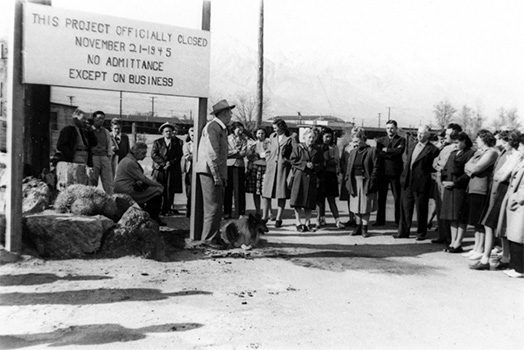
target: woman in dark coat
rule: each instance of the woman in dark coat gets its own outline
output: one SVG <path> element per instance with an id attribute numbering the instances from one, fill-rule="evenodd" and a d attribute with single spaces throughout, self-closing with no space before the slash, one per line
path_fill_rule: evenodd
<path id="1" fill-rule="evenodd" d="M 163 137 L 154 141 L 151 154 L 153 162 L 153 167 L 152 178 L 164 186 L 163 199 L 161 215 L 173 215 L 178 214 L 178 211 L 172 209 L 175 193 L 182 193 L 182 173 L 180 164 L 183 155 L 182 142 L 179 138 L 175 136 L 176 132 L 175 126 L 167 122 L 160 126 L 159 131 Z"/>
<path id="2" fill-rule="evenodd" d="M 472 149 L 472 142 L 466 133 L 462 132 L 457 135 L 458 148 L 451 153 L 442 171 L 443 195 L 442 206 L 440 215 L 440 219 L 450 221 L 451 237 L 452 242 L 456 240 L 457 236 L 459 220 L 461 216 L 461 213 L 466 196 L 466 191 L 470 178 L 465 173 L 464 166 L 470 160 L 474 153 Z"/>
<path id="3" fill-rule="evenodd" d="M 356 226 L 351 235 L 358 235 L 362 234 L 365 237 L 369 237 L 368 228 L 370 213 L 377 210 L 377 194 L 378 188 L 377 179 L 379 162 L 376 148 L 368 146 L 366 142 L 367 140 L 363 128 L 355 128 L 352 133 L 352 140 L 355 147 L 350 151 L 347 162 L 347 167 L 345 181 L 350 197 L 350 211 L 355 214 L 356 220 Z"/>
<path id="4" fill-rule="evenodd" d="M 294 174 L 293 182 L 291 188 L 290 205 L 294 210 L 295 214 L 297 231 L 302 232 L 315 229 L 310 223 L 312 209 L 316 208 L 316 200 L 318 181 L 318 175 L 324 164 L 324 157 L 322 151 L 315 142 L 317 137 L 315 129 L 306 129 L 303 136 L 305 141 L 296 145 L 291 153 L 290 160 Z M 302 224 L 300 209 L 304 211 L 305 222 Z"/>

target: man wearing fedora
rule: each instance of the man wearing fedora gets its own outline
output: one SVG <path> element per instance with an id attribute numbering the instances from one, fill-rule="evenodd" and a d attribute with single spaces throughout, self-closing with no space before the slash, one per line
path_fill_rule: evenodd
<path id="1" fill-rule="evenodd" d="M 165 188 L 162 195 L 163 201 L 161 211 L 161 215 L 175 215 L 180 213 L 172 208 L 175 193 L 182 193 L 182 173 L 180 164 L 183 155 L 182 142 L 179 138 L 175 136 L 176 132 L 176 128 L 173 124 L 166 122 L 159 127 L 159 132 L 164 137 L 155 140 L 152 147 L 151 156 L 153 163 L 153 169 L 152 176 L 154 180 L 161 184 Z"/>
<path id="2" fill-rule="evenodd" d="M 198 155 L 197 160 L 194 166 L 199 177 L 203 196 L 204 216 L 202 235 L 202 239 L 205 244 L 214 248 L 221 248 L 225 245 L 220 236 L 220 225 L 223 214 L 224 190 L 227 183 L 227 167 L 228 143 L 227 126 L 231 120 L 232 114 L 232 110 L 236 105 L 229 105 L 226 100 L 221 100 L 217 104 L 213 105 L 211 114 L 215 117 L 204 126 L 198 149 Z"/>

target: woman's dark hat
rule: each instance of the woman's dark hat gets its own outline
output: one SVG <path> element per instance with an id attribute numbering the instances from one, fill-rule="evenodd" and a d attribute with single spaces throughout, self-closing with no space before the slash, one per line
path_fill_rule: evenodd
<path id="1" fill-rule="evenodd" d="M 229 105 L 227 101 L 224 99 L 215 104 L 212 108 L 214 110 L 210 113 L 213 115 L 215 115 L 225 110 L 229 109 L 233 109 L 237 106 L 233 105 Z"/>
<path id="2" fill-rule="evenodd" d="M 172 124 L 169 122 L 167 122 L 163 124 L 159 127 L 159 133 L 162 133 L 163 129 L 167 127 L 173 128 L 172 129 L 174 132 L 176 129 L 176 127 Z"/>

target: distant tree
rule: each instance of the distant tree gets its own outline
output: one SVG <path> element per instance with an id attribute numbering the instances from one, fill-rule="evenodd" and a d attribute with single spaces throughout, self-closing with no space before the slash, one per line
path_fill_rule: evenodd
<path id="1" fill-rule="evenodd" d="M 256 126 L 257 108 L 257 99 L 253 95 L 245 94 L 240 94 L 236 102 L 236 107 L 233 111 L 233 115 L 235 116 L 237 120 L 241 122 L 249 133 L 253 133 Z M 263 107 L 263 111 L 266 111 L 269 105 L 269 100 L 264 98 Z"/>
<path id="2" fill-rule="evenodd" d="M 465 132 L 472 138 L 474 138 L 478 132 L 482 127 L 485 117 L 481 114 L 480 110 L 476 111 L 464 104 L 457 119 L 457 121 L 462 127 Z"/>
<path id="3" fill-rule="evenodd" d="M 455 119 L 456 109 L 447 101 L 440 101 L 438 104 L 434 105 L 434 112 L 437 125 L 440 128 L 444 128 L 451 122 Z"/>
<path id="4" fill-rule="evenodd" d="M 522 129 L 522 124 L 516 108 L 511 109 L 506 111 L 503 107 L 501 107 L 496 118 L 492 121 L 491 126 L 494 130 L 506 129 L 510 128 L 511 129 Z"/>

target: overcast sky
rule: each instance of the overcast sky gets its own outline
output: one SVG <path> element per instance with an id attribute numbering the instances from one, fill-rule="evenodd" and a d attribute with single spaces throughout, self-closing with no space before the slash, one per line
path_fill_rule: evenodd
<path id="1" fill-rule="evenodd" d="M 524 114 L 524 1 L 516 0 L 299 0 L 265 0 L 265 53 L 269 55 L 282 53 L 289 57 L 296 56 L 314 55 L 319 52 L 328 52 L 335 57 L 361 56 L 371 60 L 379 61 L 392 57 L 405 65 L 439 72 L 454 79 L 472 81 L 487 88 L 485 96 L 472 96 L 473 101 L 456 101 L 459 105 L 466 104 L 474 105 L 476 97 L 488 109 L 503 106 L 507 108 L 519 108 L 520 114 Z M 53 6 L 199 29 L 201 25 L 202 11 L 202 1 L 184 0 L 52 0 Z M 255 49 L 257 45 L 259 0 L 211 0 L 211 33 L 222 40 L 235 39 Z M 489 101 L 491 82 L 504 82 L 509 92 L 495 101 Z M 79 92 L 76 103 L 83 103 Z M 144 94 L 144 103 L 151 100 Z"/>

